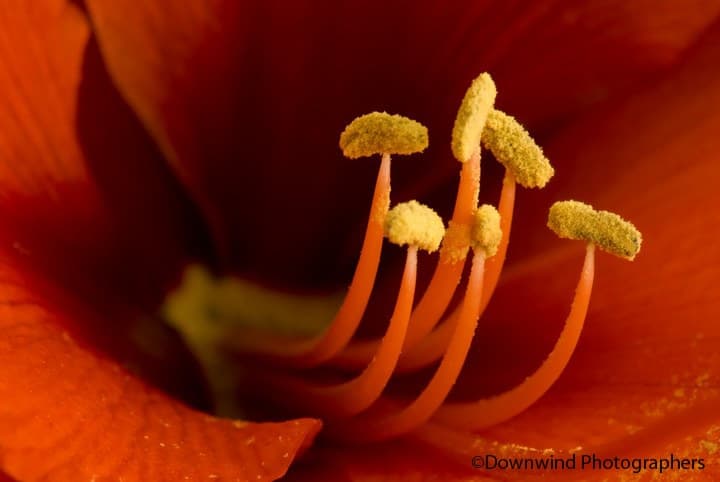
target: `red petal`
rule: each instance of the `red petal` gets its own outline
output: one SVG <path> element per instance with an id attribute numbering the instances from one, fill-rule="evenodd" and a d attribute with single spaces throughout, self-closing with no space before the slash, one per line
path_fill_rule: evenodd
<path id="1" fill-rule="evenodd" d="M 280 423 L 256 424 L 217 419 L 191 410 L 133 378 L 119 367 L 75 342 L 67 331 L 81 317 L 98 324 L 104 320 L 50 286 L 19 272 L 5 262 L 0 269 L 0 330 L 4 334 L 0 340 L 0 449 L 2 469 L 22 480 L 76 481 L 81 480 L 170 481 L 187 480 L 274 480 L 283 475 L 297 453 L 308 445 L 320 427 L 319 421 L 301 419 Z"/>
<path id="2" fill-rule="evenodd" d="M 339 132 L 354 116 L 374 109 L 400 111 L 429 124 L 435 140 L 426 160 L 398 161 L 396 191 L 401 193 L 410 175 L 422 184 L 421 172 L 428 172 L 428 182 L 436 186 L 443 178 L 430 163 L 449 157 L 445 145 L 457 104 L 468 81 L 483 69 L 491 69 L 501 87 L 500 104 L 527 120 L 563 117 L 667 66 L 717 14 L 720 6 L 701 2 L 588 2 L 536 2 L 530 9 L 496 2 L 425 2 L 389 5 L 364 2 L 332 6 L 315 2 L 186 2 L 182 8 L 170 8 L 163 2 L 87 1 L 109 69 L 121 90 L 167 153 L 183 179 L 233 249 L 235 267 L 276 280 L 321 282 L 320 275 L 334 280 L 348 257 L 338 237 L 357 229 L 357 221 L 365 215 L 374 167 L 342 159 L 336 145 Z M 441 169 L 454 173 L 457 165 L 446 161 Z M 293 249 L 287 249 L 287 233 L 293 233 Z"/>
<path id="3" fill-rule="evenodd" d="M 103 284 L 139 301 L 156 303 L 170 277 L 176 273 L 181 259 L 187 255 L 190 223 L 182 217 L 191 215 L 152 141 L 109 81 L 82 12 L 69 1 L 48 0 L 31 4 L 14 1 L 0 12 L 0 85 L 4 94 L 0 100 L 0 188 L 3 237 L 37 265 L 41 265 L 68 284 Z"/>

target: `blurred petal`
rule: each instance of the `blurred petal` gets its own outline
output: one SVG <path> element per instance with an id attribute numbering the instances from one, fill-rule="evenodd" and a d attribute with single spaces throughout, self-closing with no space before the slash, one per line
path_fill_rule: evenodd
<path id="1" fill-rule="evenodd" d="M 24 264 L 66 287 L 106 314 L 103 324 L 78 326 L 77 334 L 164 388 L 197 401 L 199 391 L 193 381 L 190 356 L 170 330 L 153 318 L 137 312 L 154 308 L 186 257 L 194 250 L 188 240 L 201 237 L 193 216 L 155 146 L 112 85 L 90 34 L 85 16 L 72 3 L 61 0 L 46 0 L 30 3 L 18 0 L 8 3 L 0 12 L 0 142 L 0 251 L 12 251 Z M 181 368 L 185 376 L 170 375 Z"/>
<path id="2" fill-rule="evenodd" d="M 6 5 L 0 13 L 0 84 L 4 93 L 0 101 L 0 193 L 3 236 L 35 264 L 44 266 L 67 283 L 81 283 L 80 277 L 122 289 L 124 296 L 138 296 L 148 303 L 157 300 L 187 254 L 192 215 L 154 145 L 110 82 L 82 12 L 69 1 L 45 0 L 31 4 L 18 0 Z"/>
<path id="3" fill-rule="evenodd" d="M 558 121 L 670 65 L 718 13 L 720 5 L 703 2 L 534 2 L 532 6 L 518 2 L 399 2 L 368 6 L 368 2 L 271 2 L 191 1 L 181 9 L 169 9 L 161 2 L 86 1 L 109 69 L 121 91 L 162 147 L 181 178 L 215 226 L 216 237 L 234 249 L 231 255 L 235 269 L 287 282 L 320 283 L 346 275 L 350 268 L 343 237 L 354 232 L 356 244 L 362 234 L 356 224 L 365 214 L 374 166 L 342 159 L 337 148 L 337 135 L 352 118 L 373 109 L 399 111 L 431 127 L 431 148 L 426 158 L 397 161 L 395 192 L 402 194 L 409 181 L 435 185 L 457 170 L 446 147 L 455 110 L 470 78 L 489 68 L 500 85 L 499 103 L 526 121 L 551 120 Z M 293 233 L 293 249 L 287 249 L 287 233 Z M 283 220 L 267 217 L 274 212 Z"/>
<path id="4" fill-rule="evenodd" d="M 307 418 L 280 423 L 256 424 L 217 419 L 189 409 L 129 375 L 121 368 L 73 340 L 70 329 L 83 317 L 98 325 L 104 320 L 54 286 L 20 271 L 4 257 L 0 266 L 0 381 L 0 448 L 2 469 L 20 480 L 76 481 L 81 480 L 167 481 L 190 480 L 274 480 L 283 475 L 299 450 L 306 448 L 319 428 L 319 422 Z"/>

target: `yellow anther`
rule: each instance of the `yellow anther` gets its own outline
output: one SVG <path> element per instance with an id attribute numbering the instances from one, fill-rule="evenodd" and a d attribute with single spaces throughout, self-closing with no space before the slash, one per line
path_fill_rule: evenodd
<path id="1" fill-rule="evenodd" d="M 512 173 L 518 183 L 527 188 L 538 187 L 543 188 L 554 174 L 554 170 L 540 148 L 530 136 L 528 132 L 512 117 L 494 108 L 489 114 L 482 136 L 482 145 L 490 150 L 496 158 L 500 162 Z"/>
<path id="2" fill-rule="evenodd" d="M 428 132 L 426 127 L 416 121 L 400 115 L 393 115 L 383 112 L 374 112 L 354 119 L 341 134 L 339 144 L 345 156 L 351 159 L 378 154 L 410 154 L 423 151 L 428 145 Z"/>
<path id="3" fill-rule="evenodd" d="M 502 232 L 500 226 L 500 214 L 493 206 L 485 204 L 478 208 L 475 214 L 472 232 L 472 244 L 474 249 L 482 249 L 485 253 L 486 257 L 491 257 L 496 254 L 502 237 Z"/>
<path id="4" fill-rule="evenodd" d="M 636 229 L 634 225 L 615 214 L 607 211 L 596 211 L 589 205 L 576 201 L 561 201 L 553 204 L 549 210 L 548 227 L 560 237 L 591 242 L 605 251 L 625 259 L 632 260 L 639 251 L 642 243 L 641 233 Z"/>
<path id="5" fill-rule="evenodd" d="M 451 146 L 453 154 L 458 161 L 465 162 L 472 156 L 474 150 L 479 148 L 482 133 L 489 113 L 492 109 L 497 92 L 496 87 L 489 73 L 481 73 L 472 83 L 465 95 L 459 108 L 452 132 Z"/>
<path id="6" fill-rule="evenodd" d="M 397 205 L 389 211 L 385 221 L 385 236 L 393 243 L 401 246 L 405 245 L 414 246 L 432 253 L 437 250 L 443 237 L 445 229 L 442 220 L 438 214 L 430 208 L 415 201 L 410 201 Z"/>
<path id="7" fill-rule="evenodd" d="M 466 257 L 471 244 L 471 227 L 465 223 L 459 223 L 450 219 L 443 240 L 441 250 L 441 260 L 453 264 L 463 261 Z"/>

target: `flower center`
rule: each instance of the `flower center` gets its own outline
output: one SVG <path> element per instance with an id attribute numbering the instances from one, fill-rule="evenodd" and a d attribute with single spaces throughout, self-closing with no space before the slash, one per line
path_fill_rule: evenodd
<path id="1" fill-rule="evenodd" d="M 270 400 L 294 412 L 321 417 L 326 423 L 326 436 L 358 442 L 388 439 L 401 435 L 476 430 L 505 421 L 524 411 L 544 394 L 560 376 L 571 357 L 583 327 L 593 283 L 595 246 L 631 261 L 640 248 L 641 233 L 618 216 L 575 201 L 556 202 L 550 210 L 548 226 L 561 237 L 587 242 L 586 255 L 569 315 L 553 350 L 539 368 L 518 386 L 491 398 L 459 403 L 446 400 L 466 361 L 478 320 L 488 304 L 502 271 L 512 222 L 516 184 L 529 188 L 543 188 L 555 171 L 530 135 L 514 118 L 494 108 L 496 87 L 486 72 L 474 80 L 463 99 L 453 130 L 451 148 L 461 167 L 455 207 L 447 228 L 435 211 L 413 200 L 390 208 L 391 155 L 421 153 L 428 144 L 427 128 L 403 116 L 375 112 L 355 119 L 341 134 L 340 147 L 349 159 L 379 155 L 381 160 L 364 241 L 352 283 L 344 297 L 323 298 L 280 296 L 238 279 L 215 279 L 200 267 L 189 267 L 182 286 L 165 300 L 166 319 L 180 332 L 205 368 L 221 414 L 236 414 L 238 365 L 229 360 L 239 354 L 251 358 L 243 374 L 259 385 Z M 385 336 L 375 340 L 354 340 L 374 287 L 384 239 L 407 248 L 405 266 Z M 498 208 L 478 204 L 481 148 L 488 149 L 506 170 Z M 394 375 L 421 370 L 439 361 L 434 375 L 415 399 L 400 399 L 382 395 Z M 429 286 L 416 298 L 417 250 L 433 252 L 441 248 Z M 326 367 L 353 372 L 349 377 L 318 381 L 311 375 Z M 471 265 L 460 304 L 451 310 L 451 304 L 467 263 Z"/>

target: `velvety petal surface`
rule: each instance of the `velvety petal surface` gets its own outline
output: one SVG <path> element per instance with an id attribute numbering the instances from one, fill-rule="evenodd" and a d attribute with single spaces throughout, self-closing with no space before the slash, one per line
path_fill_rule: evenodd
<path id="1" fill-rule="evenodd" d="M 269 481 L 281 477 L 298 452 L 308 445 L 319 428 L 319 421 L 301 419 L 280 423 L 257 424 L 218 419 L 192 410 L 139 381 L 113 362 L 73 339 L 71 327 L 81 319 L 88 323 L 102 323 L 103 315 L 89 310 L 70 295 L 21 269 L 6 257 L 0 257 L 0 375 L 0 465 L 6 472 L 23 481 L 47 480 L 58 481 L 163 481 L 194 480 Z"/>
<path id="2" fill-rule="evenodd" d="M 156 146 L 111 83 L 82 11 L 71 2 L 47 0 L 34 2 L 10 1 L 0 12 L 0 174 L 0 247 L 79 295 L 106 314 L 105 323 L 78 327 L 78 332 L 167 389 L 179 389 L 178 377 L 168 377 L 166 369 L 182 358 L 186 367 L 188 358 L 170 332 L 149 316 L 116 317 L 118 305 L 154 310 L 186 258 L 197 251 L 195 239 L 202 239 L 200 224 L 167 168 Z M 153 341 L 140 347 L 135 338 Z"/>
<path id="3" fill-rule="evenodd" d="M 86 1 L 106 61 L 116 83 L 169 158 L 170 162 L 212 223 L 217 240 L 235 271 L 289 284 L 318 284 L 347 277 L 362 231 L 360 221 L 366 213 L 375 162 L 344 160 L 337 147 L 338 132 L 355 116 L 373 110 L 400 112 L 427 124 L 432 129 L 429 156 L 395 162 L 396 200 L 453 176 L 457 166 L 450 159 L 448 141 L 455 111 L 469 80 L 483 70 L 490 69 L 500 87 L 499 105 L 530 122 L 546 121 L 550 128 L 594 103 L 606 99 L 669 66 L 717 14 L 720 6 L 704 2 L 532 2 L 395 2 L 391 3 L 298 1 L 280 2 L 191 1 L 182 8 L 167 8 L 164 2 Z"/>

